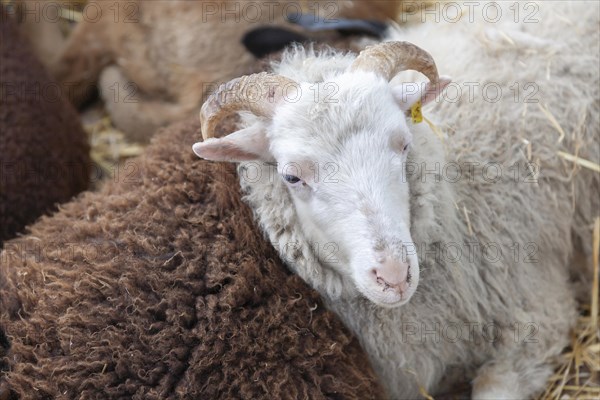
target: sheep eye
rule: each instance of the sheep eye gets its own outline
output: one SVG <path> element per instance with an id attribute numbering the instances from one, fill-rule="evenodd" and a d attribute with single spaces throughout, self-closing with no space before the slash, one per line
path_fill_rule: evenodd
<path id="1" fill-rule="evenodd" d="M 284 175 L 283 177 L 285 181 L 291 184 L 294 184 L 299 182 L 300 180 L 301 179 L 296 176 L 290 175 Z"/>
<path id="2" fill-rule="evenodd" d="M 406 144 L 403 149 L 403 151 L 407 151 L 409 147 L 409 144 Z"/>

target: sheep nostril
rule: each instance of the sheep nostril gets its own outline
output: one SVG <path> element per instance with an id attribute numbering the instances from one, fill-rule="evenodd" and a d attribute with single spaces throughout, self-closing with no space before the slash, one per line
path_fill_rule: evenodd
<path id="1" fill-rule="evenodd" d="M 383 291 L 392 290 L 402 293 L 408 289 L 410 285 L 411 275 L 407 272 L 403 279 L 397 279 L 393 281 L 387 280 L 383 271 L 380 271 L 376 268 L 372 268 L 370 272 L 373 276 L 377 284 L 383 287 Z"/>

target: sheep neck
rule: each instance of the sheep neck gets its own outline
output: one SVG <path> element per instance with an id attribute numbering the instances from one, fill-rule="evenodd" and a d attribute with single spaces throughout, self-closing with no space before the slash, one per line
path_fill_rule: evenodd
<path id="1" fill-rule="evenodd" d="M 384 382 L 405 382 L 407 387 L 390 389 L 402 397 L 415 397 L 418 393 L 418 387 L 408 385 L 415 380 L 409 376 L 402 377 L 405 366 L 430 368 L 417 352 L 406 349 L 410 344 L 404 343 L 398 327 L 413 326 L 427 316 L 428 326 L 434 326 L 450 311 L 456 320 L 469 321 L 479 321 L 483 318 L 477 302 L 470 302 L 464 297 L 474 292 L 473 286 L 477 283 L 473 264 L 449 265 L 438 260 L 431 250 L 445 241 L 460 242 L 468 228 L 456 211 L 455 203 L 457 195 L 449 183 L 430 175 L 422 179 L 421 173 L 409 177 L 411 200 L 411 233 L 414 243 L 426 245 L 417 247 L 421 272 L 420 282 L 416 292 L 408 303 L 398 308 L 385 308 L 377 306 L 353 290 L 353 284 L 323 262 L 301 228 L 292 198 L 279 177 L 266 165 L 261 165 L 261 174 L 272 179 L 251 180 L 245 178 L 250 167 L 256 168 L 257 164 L 241 163 L 238 169 L 242 188 L 246 194 L 244 198 L 253 210 L 258 224 L 290 269 L 321 294 L 326 307 L 335 313 L 353 333 L 366 351 L 376 372 Z M 427 171 L 435 170 L 431 163 L 443 164 L 445 157 L 444 146 L 434 133 L 420 126 L 413 136 L 413 149 L 408 161 L 427 166 Z M 474 348 L 474 354 L 484 354 L 478 348 Z M 381 337 L 392 338 L 390 342 L 382 341 Z M 426 386 L 432 382 L 421 382 Z"/>
<path id="2" fill-rule="evenodd" d="M 274 171 L 274 166 L 264 163 L 248 162 L 239 164 L 238 171 L 245 201 L 251 206 L 260 227 L 290 269 L 318 291 L 333 309 L 338 301 L 360 301 L 358 294 L 350 280 L 327 265 L 322 258 L 323 252 L 318 250 L 315 239 L 307 237 L 301 226 L 290 193 Z M 457 228 L 441 225 L 446 215 L 455 213 L 449 185 L 442 180 L 438 181 L 431 173 L 435 168 L 425 168 L 421 169 L 431 174 L 424 179 L 419 173 L 409 178 L 411 197 L 411 233 L 415 243 L 422 244 L 434 243 L 448 237 L 448 232 L 456 232 L 456 237 L 459 237 Z M 423 166 L 433 163 L 440 163 L 444 158 L 444 151 L 439 139 L 430 130 L 419 127 L 419 135 L 409 160 Z M 261 179 L 247 179 L 249 170 L 259 168 Z M 427 201 L 423 201 L 421 195 L 428 193 Z M 438 193 L 433 200 L 430 198 L 433 191 Z"/>

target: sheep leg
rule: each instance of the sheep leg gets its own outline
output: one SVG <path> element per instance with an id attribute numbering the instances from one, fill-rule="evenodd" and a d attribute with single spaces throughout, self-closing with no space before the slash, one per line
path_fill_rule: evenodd
<path id="1" fill-rule="evenodd" d="M 474 381 L 473 380 L 472 399 L 483 400 L 496 400 L 521 399 L 530 398 L 543 388 L 552 372 L 552 368 L 545 363 L 537 363 L 532 359 L 514 360 L 505 359 L 503 360 L 494 360 L 485 364 L 480 368 Z"/>
<path id="2" fill-rule="evenodd" d="M 135 83 L 129 80 L 122 68 L 112 65 L 102 71 L 99 83 L 100 94 L 115 126 L 127 134 L 129 139 L 140 142 L 147 142 L 157 129 L 173 122 L 182 120 L 189 116 L 192 111 L 178 103 L 155 100 L 144 94 Z"/>
<path id="3" fill-rule="evenodd" d="M 105 24 L 101 20 L 95 23 L 84 21 L 79 23 L 71 34 L 63 48 L 56 58 L 49 64 L 49 72 L 61 85 L 66 96 L 75 106 L 79 106 L 89 100 L 95 92 L 95 85 L 104 66 L 108 65 L 112 59 L 109 43 L 104 33 L 106 29 Z"/>

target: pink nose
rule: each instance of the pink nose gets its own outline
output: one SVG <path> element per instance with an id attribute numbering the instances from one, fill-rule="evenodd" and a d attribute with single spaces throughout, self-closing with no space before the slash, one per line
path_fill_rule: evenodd
<path id="1" fill-rule="evenodd" d="M 381 258 L 378 266 L 372 269 L 372 273 L 374 274 L 377 281 L 380 285 L 384 286 L 384 290 L 392 289 L 401 292 L 408 290 L 409 270 L 409 264 L 405 262 L 395 260 L 388 256 L 385 257 Z"/>

